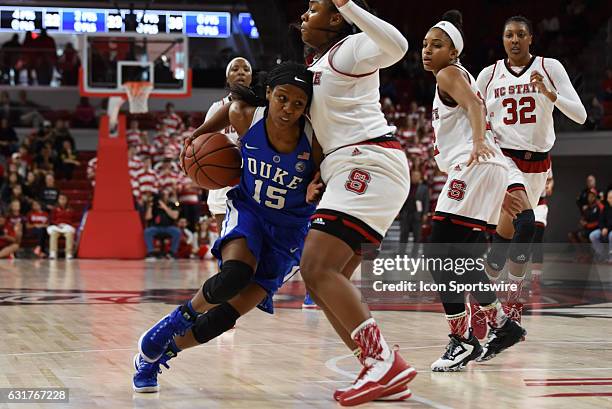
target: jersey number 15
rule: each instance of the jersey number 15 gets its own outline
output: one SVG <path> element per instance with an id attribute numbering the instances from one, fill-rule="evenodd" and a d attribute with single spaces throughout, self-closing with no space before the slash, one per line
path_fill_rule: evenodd
<path id="1" fill-rule="evenodd" d="M 287 193 L 287 189 L 283 189 L 272 186 L 269 185 L 266 190 L 266 197 L 270 200 L 265 200 L 264 205 L 270 208 L 276 209 L 280 209 L 284 208 L 285 204 L 285 199 L 284 195 Z M 261 192 L 264 181 L 256 179 L 255 182 L 255 186 L 253 198 L 257 203 L 261 204 Z"/>

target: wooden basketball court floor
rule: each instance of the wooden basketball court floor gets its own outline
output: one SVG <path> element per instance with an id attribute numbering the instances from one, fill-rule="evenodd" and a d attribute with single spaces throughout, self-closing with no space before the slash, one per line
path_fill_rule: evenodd
<path id="1" fill-rule="evenodd" d="M 17 260 L 0 262 L 0 388 L 66 387 L 70 389 L 70 402 L 66 404 L 0 404 L 0 408 L 189 408 L 329 408 L 337 405 L 331 398 L 333 389 L 347 384 L 359 368 L 338 339 L 320 311 L 302 311 L 299 307 L 304 292 L 300 282 L 290 283 L 278 298 L 275 316 L 257 310 L 240 319 L 236 329 L 205 345 L 181 353 L 160 376 L 161 392 L 153 394 L 132 393 L 132 360 L 140 333 L 183 300 L 187 299 L 215 269 L 215 263 L 195 261 L 43 261 Z M 469 365 L 465 372 L 441 374 L 429 371 L 430 363 L 440 356 L 446 343 L 447 325 L 440 313 L 419 311 L 375 311 L 374 316 L 380 323 L 389 343 L 400 344 L 403 356 L 420 371 L 411 385 L 414 397 L 402 403 L 373 403 L 362 406 L 369 408 L 612 408 L 612 303 L 609 291 L 606 302 L 578 305 L 566 304 L 525 316 L 523 321 L 529 333 L 526 341 L 486 363 Z M 611 267 L 604 266 L 606 277 L 612 281 Z"/>

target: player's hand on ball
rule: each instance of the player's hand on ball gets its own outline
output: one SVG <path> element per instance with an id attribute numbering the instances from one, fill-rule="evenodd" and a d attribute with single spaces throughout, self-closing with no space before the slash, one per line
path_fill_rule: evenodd
<path id="1" fill-rule="evenodd" d="M 319 201 L 322 195 L 325 190 L 325 184 L 321 180 L 320 173 L 318 170 L 317 172 L 308 186 L 307 189 L 306 199 L 307 203 L 315 203 Z"/>
<path id="2" fill-rule="evenodd" d="M 468 160 L 467 166 L 469 166 L 473 163 L 479 163 L 481 159 L 485 161 L 495 156 L 495 153 L 487 146 L 486 142 L 482 142 L 478 143 L 474 143 L 473 149 L 470 155 L 469 162 Z"/>

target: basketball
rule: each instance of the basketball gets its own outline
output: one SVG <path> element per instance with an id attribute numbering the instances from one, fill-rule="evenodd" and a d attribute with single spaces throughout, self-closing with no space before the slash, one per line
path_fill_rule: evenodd
<path id="1" fill-rule="evenodd" d="M 219 189 L 237 184 L 240 178 L 242 161 L 240 150 L 225 134 L 219 133 L 202 134 L 197 138 L 187 147 L 183 157 L 183 168 L 188 176 L 201 187 L 210 190 Z"/>

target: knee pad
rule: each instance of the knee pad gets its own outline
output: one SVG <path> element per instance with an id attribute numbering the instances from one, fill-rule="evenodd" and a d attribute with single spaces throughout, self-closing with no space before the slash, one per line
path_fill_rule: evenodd
<path id="1" fill-rule="evenodd" d="M 535 233 L 535 215 L 532 209 L 528 209 L 517 215 L 517 216 L 513 223 L 515 229 L 515 233 L 513 237 L 509 252 L 509 258 L 514 262 L 518 264 L 525 264 L 529 259 L 530 249 Z"/>
<path id="2" fill-rule="evenodd" d="M 199 315 L 192 328 L 192 332 L 196 340 L 201 344 L 205 343 L 215 338 L 225 332 L 234 327 L 236 320 L 241 316 L 233 306 L 228 303 L 223 303 L 213 308 L 204 314 Z"/>
<path id="3" fill-rule="evenodd" d="M 254 272 L 252 268 L 247 264 L 241 261 L 235 260 L 224 261 L 221 267 L 221 271 L 206 281 L 202 288 L 204 297 L 209 304 L 219 304 L 228 301 L 236 295 L 249 284 Z"/>
<path id="4" fill-rule="evenodd" d="M 503 270 L 507 259 L 511 241 L 510 239 L 502 238 L 499 234 L 495 233 L 492 238 L 492 243 L 487 256 L 486 260 L 488 265 L 492 270 L 499 271 Z"/>

